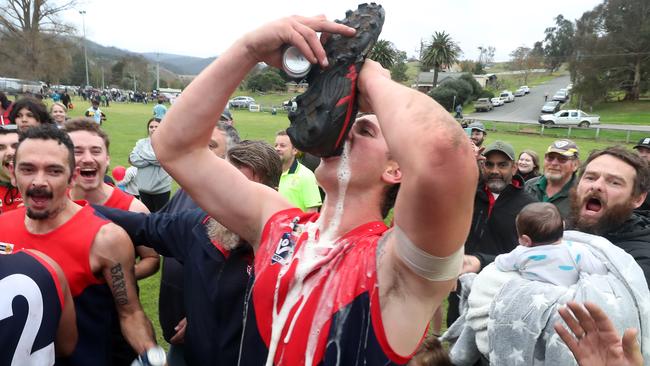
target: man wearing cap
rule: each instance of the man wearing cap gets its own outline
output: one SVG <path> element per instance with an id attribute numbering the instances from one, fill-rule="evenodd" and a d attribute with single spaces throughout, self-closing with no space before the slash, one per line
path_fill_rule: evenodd
<path id="1" fill-rule="evenodd" d="M 484 141 L 487 134 L 484 127 L 483 123 L 479 122 L 473 122 L 467 127 L 471 129 L 471 133 L 470 138 L 475 145 L 480 148 L 482 145 Z"/>
<path id="2" fill-rule="evenodd" d="M 576 183 L 575 174 L 579 166 L 579 151 L 577 146 L 573 141 L 566 139 L 561 139 L 553 142 L 548 148 L 544 157 L 544 173 L 541 177 L 534 178 L 525 183 L 525 190 L 537 200 L 541 202 L 549 202 L 555 204 L 564 219 L 568 216 L 570 206 L 569 193 L 571 189 Z"/>
<path id="3" fill-rule="evenodd" d="M 465 257 L 463 267 L 463 273 L 472 272 L 477 273 L 484 267 L 492 262 L 497 255 L 509 252 L 518 245 L 515 219 L 520 210 L 526 205 L 535 201 L 532 197 L 523 190 L 524 184 L 523 178 L 516 174 L 517 170 L 515 151 L 511 145 L 505 142 L 498 140 L 488 146 L 483 154 L 485 159 L 474 201 L 474 209 L 471 228 L 468 238 L 465 244 Z M 459 288 L 456 293 L 452 293 L 449 297 L 449 309 L 446 323 L 450 325 L 459 317 L 458 300 Z"/>
<path id="4" fill-rule="evenodd" d="M 643 137 L 634 147 L 637 153 L 649 163 L 650 163 L 650 137 Z M 647 195 L 643 203 L 637 210 L 645 211 L 650 210 L 650 195 Z"/>

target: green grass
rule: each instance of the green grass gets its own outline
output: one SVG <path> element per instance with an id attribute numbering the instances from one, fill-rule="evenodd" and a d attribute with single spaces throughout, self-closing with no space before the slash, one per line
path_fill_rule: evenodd
<path id="1" fill-rule="evenodd" d="M 152 114 L 153 104 L 123 104 L 113 103 L 110 107 L 101 109 L 106 113 L 108 120 L 102 125 L 111 138 L 110 152 L 111 156 L 111 168 L 117 165 L 126 166 L 128 155 L 138 139 L 145 137 L 146 133 L 146 123 Z M 526 148 L 536 150 L 541 156 L 548 146 L 557 137 L 548 135 L 566 133 L 566 129 L 547 129 L 544 137 L 536 134 L 540 126 L 534 125 L 526 126 L 518 132 L 515 125 L 503 123 L 493 123 L 488 122 L 485 126 L 489 129 L 486 144 L 499 139 L 511 143 L 517 152 Z M 287 127 L 289 123 L 286 114 L 280 113 L 274 116 L 267 112 L 254 113 L 244 110 L 233 110 L 235 125 L 243 139 L 260 139 L 272 143 L 276 132 Z M 147 314 L 154 324 L 159 343 L 167 348 L 166 342 L 162 338 L 162 334 L 158 320 L 158 302 L 160 274 L 158 273 L 152 277 L 139 281 L 141 302 Z M 610 145 L 610 141 L 602 139 L 598 141 L 592 139 L 578 138 L 576 140 L 584 157 L 588 151 Z M 289 99 L 287 94 L 278 93 L 261 96 L 254 96 L 259 102 L 263 103 Z M 90 104 L 79 99 L 75 99 L 75 109 L 69 112 L 70 116 L 81 116 Z M 578 131 L 574 128 L 573 133 L 589 135 L 592 129 Z M 632 141 L 640 139 L 635 135 Z M 252 95 L 242 92 L 242 95 Z"/>
<path id="2" fill-rule="evenodd" d="M 638 101 L 604 102 L 594 107 L 593 113 L 601 116 L 601 123 L 641 125 L 650 125 L 650 100 L 642 100 Z"/>

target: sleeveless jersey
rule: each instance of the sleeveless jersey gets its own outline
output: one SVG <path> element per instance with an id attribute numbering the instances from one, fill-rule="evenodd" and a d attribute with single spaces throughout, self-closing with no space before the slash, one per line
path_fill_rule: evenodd
<path id="1" fill-rule="evenodd" d="M 24 222 L 26 208 L 22 207 L 4 214 L 0 216 L 0 245 L 4 244 L 10 251 L 20 249 L 36 249 L 46 254 L 60 265 L 67 279 L 75 304 L 79 337 L 77 345 L 72 355 L 64 359 L 57 359 L 57 365 L 107 365 L 110 353 L 110 335 L 111 309 L 114 309 L 112 294 L 102 279 L 96 278 L 90 268 L 89 256 L 94 239 L 101 227 L 110 222 L 99 216 L 91 206 L 86 205 L 65 223 L 47 234 L 33 234 L 27 231 Z"/>
<path id="2" fill-rule="evenodd" d="M 17 188 L 0 182 L 0 214 L 17 208 L 24 203 L 20 193 Z"/>
<path id="3" fill-rule="evenodd" d="M 132 196 L 125 193 L 121 190 L 117 188 L 113 188 L 113 192 L 107 201 L 103 205 L 108 207 L 115 208 L 127 211 L 129 210 L 131 203 L 135 198 Z"/>
<path id="4" fill-rule="evenodd" d="M 55 270 L 46 262 L 37 256 L 27 252 L 20 251 L 14 254 L 0 256 L 0 313 L 0 343 L 2 347 L 0 354 L 0 365 L 19 365 L 32 366 L 43 365 L 50 366 L 54 364 L 55 358 L 55 350 L 54 343 L 63 306 L 63 294 Z"/>
<path id="5" fill-rule="evenodd" d="M 376 273 L 376 256 L 378 239 L 388 228 L 381 222 L 370 222 L 357 227 L 332 244 L 320 239 L 315 224 L 318 214 L 304 213 L 297 208 L 278 212 L 268 220 L 263 231 L 260 246 L 255 259 L 255 280 L 252 292 L 252 306 L 248 311 L 240 357 L 241 365 L 263 365 L 268 357 L 272 357 L 275 365 L 405 365 L 412 355 L 402 356 L 393 351 L 388 344 L 382 324 Z M 308 236 L 317 240 L 308 242 Z"/>

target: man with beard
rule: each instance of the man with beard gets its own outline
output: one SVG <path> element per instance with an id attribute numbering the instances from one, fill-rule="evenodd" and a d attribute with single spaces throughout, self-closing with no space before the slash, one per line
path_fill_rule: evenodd
<path id="1" fill-rule="evenodd" d="M 68 133 L 74 145 L 75 162 L 80 171 L 70 192 L 70 197 L 76 201 L 82 200 L 95 205 L 102 205 L 136 212 L 149 213 L 147 207 L 138 200 L 119 189 L 104 182 L 104 177 L 110 162 L 109 149 L 110 141 L 107 134 L 101 129 L 100 125 L 87 118 L 78 118 L 66 122 L 63 129 Z M 113 310 L 113 341 L 112 364 L 128 366 L 137 355 L 129 346 L 121 333 L 117 315 Z M 154 250 L 141 245 L 135 247 L 136 254 L 140 259 L 135 265 L 135 280 L 146 278 L 156 273 L 159 267 L 159 255 Z"/>
<path id="2" fill-rule="evenodd" d="M 68 358 L 56 361 L 61 365 L 110 365 L 110 340 L 107 336 L 110 329 L 110 309 L 117 308 L 122 329 L 131 346 L 140 354 L 156 349 L 152 325 L 146 317 L 137 297 L 133 272 L 134 260 L 133 245 L 128 236 L 121 228 L 98 216 L 93 207 L 76 205 L 66 194 L 80 170 L 75 166 L 74 147 L 68 135 L 54 126 L 32 127 L 21 135 L 14 159 L 12 178 L 24 198 L 25 207 L 0 215 L 0 238 L 9 252 L 21 249 L 33 249 L 41 251 L 59 264 L 63 270 L 68 281 L 75 304 L 79 334 L 79 341 L 72 355 Z"/>
<path id="3" fill-rule="evenodd" d="M 15 126 L 5 126 L 0 128 L 0 161 L 2 165 L 0 168 L 0 214 L 14 209 L 18 207 L 22 204 L 23 200 L 18 189 L 12 184 L 10 176 L 10 167 L 13 162 L 16 148 L 18 144 L 18 133 Z"/>
<path id="4" fill-rule="evenodd" d="M 184 363 L 191 365 L 236 365 L 239 352 L 239 343 L 243 328 L 242 320 L 248 281 L 252 274 L 253 248 L 199 208 L 173 213 L 156 212 L 149 215 L 138 214 L 97 206 L 98 211 L 126 230 L 136 244 L 140 243 L 151 246 L 166 257 L 172 257 L 182 263 L 184 283 L 184 304 L 186 311 L 186 323 L 178 326 L 183 327 L 184 342 Z M 268 143 L 248 140 L 236 145 L 227 151 L 227 160 L 251 180 L 276 189 L 282 172 L 280 158 Z"/>
<path id="5" fill-rule="evenodd" d="M 482 145 L 485 139 L 487 134 L 484 127 L 483 123 L 479 122 L 472 122 L 467 128 L 471 129 L 471 133 L 470 138 L 476 147 L 480 148 Z"/>
<path id="6" fill-rule="evenodd" d="M 575 173 L 579 166 L 579 151 L 577 146 L 573 141 L 566 139 L 561 139 L 553 142 L 548 148 L 544 157 L 544 174 L 538 177 L 528 180 L 525 185 L 525 190 L 535 198 L 538 202 L 549 202 L 554 204 L 558 209 L 563 218 L 567 218 L 570 208 L 569 192 L 576 183 Z"/>
<path id="7" fill-rule="evenodd" d="M 650 285 L 650 218 L 633 210 L 642 204 L 650 187 L 650 172 L 647 162 L 638 155 L 621 147 L 610 147 L 592 152 L 581 169 L 579 182 L 571 192 L 570 214 L 568 220 L 568 227 L 588 233 L 603 236 L 632 256 L 643 270 L 647 281 Z"/>
<path id="8" fill-rule="evenodd" d="M 512 146 L 502 141 L 497 141 L 487 146 L 483 154 L 485 158 L 481 177 L 475 195 L 473 216 L 471 229 L 465 245 L 465 257 L 463 265 L 463 273 L 473 272 L 477 273 L 483 268 L 494 261 L 497 255 L 511 252 L 518 244 L 518 237 L 516 227 L 516 216 L 525 205 L 536 201 L 524 191 L 524 181 L 520 176 L 516 175 L 517 169 L 515 162 L 516 155 Z M 458 300 L 459 288 L 455 292 L 450 294 L 447 321 L 450 326 L 459 316 Z"/>
<path id="9" fill-rule="evenodd" d="M 634 150 L 643 158 L 650 163 L 650 137 L 644 137 L 634 146 Z M 637 210 L 646 211 L 650 210 L 650 195 L 646 195 L 644 202 Z"/>

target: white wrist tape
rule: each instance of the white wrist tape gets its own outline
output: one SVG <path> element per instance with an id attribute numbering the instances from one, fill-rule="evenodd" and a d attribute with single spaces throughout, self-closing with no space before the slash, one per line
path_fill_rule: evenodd
<path id="1" fill-rule="evenodd" d="M 444 281 L 457 278 L 461 272 L 463 264 L 464 252 L 464 246 L 462 246 L 454 253 L 446 257 L 440 257 L 432 256 L 416 246 L 396 224 L 393 229 L 393 234 L 396 237 L 395 248 L 396 253 L 411 270 L 420 276 L 431 281 Z"/>

